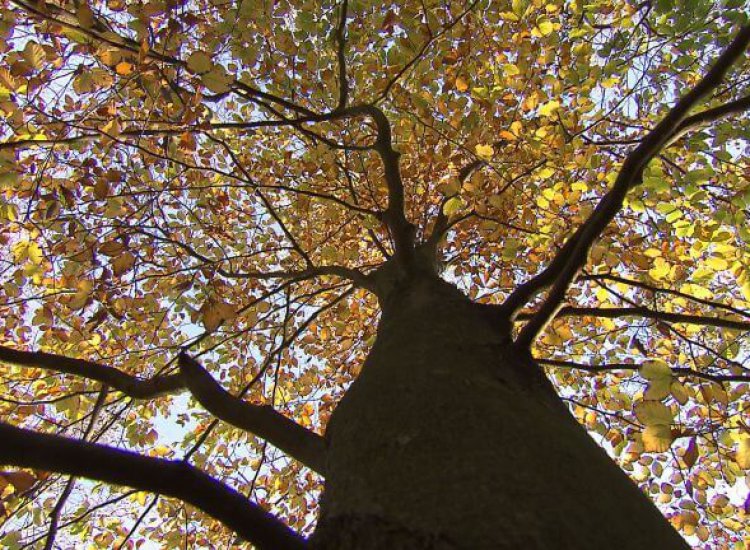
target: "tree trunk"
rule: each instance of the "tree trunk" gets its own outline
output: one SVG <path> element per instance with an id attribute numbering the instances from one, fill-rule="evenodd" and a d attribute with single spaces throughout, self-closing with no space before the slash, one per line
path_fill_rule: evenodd
<path id="1" fill-rule="evenodd" d="M 329 445 L 325 493 L 318 528 L 313 538 L 314 548 L 350 550 L 373 549 L 602 549 L 687 548 L 686 544 L 655 507 L 572 418 L 537 365 L 525 354 L 513 349 L 508 330 L 499 329 L 488 307 L 472 303 L 453 286 L 434 278 L 420 277 L 390 294 L 384 304 L 377 340 L 360 374 L 332 416 L 326 435 Z"/>

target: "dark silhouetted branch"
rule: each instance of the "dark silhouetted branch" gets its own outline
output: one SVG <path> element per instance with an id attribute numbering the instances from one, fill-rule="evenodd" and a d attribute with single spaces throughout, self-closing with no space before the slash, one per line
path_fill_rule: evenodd
<path id="1" fill-rule="evenodd" d="M 129 375 L 115 368 L 86 360 L 76 359 L 44 352 L 31 352 L 15 350 L 4 346 L 0 346 L 0 362 L 26 367 L 39 368 L 82 377 L 100 382 L 135 399 L 147 399 L 169 394 L 177 393 L 185 388 L 183 377 L 179 374 L 159 376 L 149 379 L 144 379 Z"/>
<path id="2" fill-rule="evenodd" d="M 257 435 L 318 473 L 324 474 L 326 443 L 323 437 L 301 426 L 268 406 L 254 405 L 232 395 L 221 387 L 205 369 L 195 360 L 183 352 L 179 359 L 180 368 L 189 389 L 195 398 L 214 416 L 236 427 Z"/>
<path id="3" fill-rule="evenodd" d="M 306 547 L 306 541 L 276 518 L 233 489 L 184 462 L 147 457 L 115 448 L 14 427 L 0 422 L 0 462 L 21 467 L 58 472 L 73 476 L 95 479 L 107 483 L 126 486 L 175 498 L 199 508 L 260 549 L 275 550 L 300 550 Z"/>
<path id="4" fill-rule="evenodd" d="M 559 309 L 556 313 L 555 318 L 568 317 L 581 317 L 585 316 L 614 319 L 632 317 L 641 317 L 671 323 L 680 323 L 721 328 L 725 328 L 746 331 L 750 330 L 750 322 L 719 317 L 696 315 L 680 313 L 658 311 L 643 306 L 627 307 L 615 307 L 607 308 L 566 306 Z M 522 312 L 517 315 L 516 321 L 536 318 L 537 312 Z"/>
<path id="5" fill-rule="evenodd" d="M 535 359 L 537 363 L 546 366 L 582 370 L 587 372 L 598 373 L 616 371 L 620 370 L 633 371 L 638 370 L 642 364 L 632 363 L 616 363 L 596 365 L 591 365 L 569 361 L 549 359 Z M 672 368 L 672 374 L 677 377 L 694 378 L 698 378 L 719 383 L 726 382 L 750 382 L 750 375 L 729 375 L 709 373 L 702 372 L 687 368 Z"/>
<path id="6" fill-rule="evenodd" d="M 720 56 L 701 81 L 680 100 L 626 158 L 612 187 L 602 199 L 586 221 L 565 244 L 552 261 L 541 273 L 514 291 L 505 303 L 514 313 L 537 293 L 548 287 L 552 287 L 542 305 L 534 316 L 521 331 L 516 341 L 520 348 L 528 348 L 554 317 L 563 303 L 568 289 L 586 263 L 590 248 L 619 211 L 628 192 L 642 181 L 643 171 L 652 158 L 658 154 L 670 141 L 685 121 L 690 110 L 720 84 L 728 71 L 743 55 L 750 41 L 750 25 L 742 28 L 733 41 Z"/>

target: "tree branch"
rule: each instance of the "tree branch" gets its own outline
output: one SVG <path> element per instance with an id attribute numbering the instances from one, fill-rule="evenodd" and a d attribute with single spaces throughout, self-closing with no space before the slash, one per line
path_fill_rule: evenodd
<path id="1" fill-rule="evenodd" d="M 746 331 L 750 331 L 750 322 L 723 318 L 679 313 L 658 311 L 641 306 L 631 307 L 615 307 L 607 308 L 566 306 L 558 309 L 554 318 L 569 317 L 581 317 L 586 316 L 615 319 L 629 317 L 639 317 L 672 323 L 681 323 L 704 326 L 708 326 Z M 539 312 L 522 312 L 517 315 L 516 320 L 534 319 Z"/>
<path id="2" fill-rule="evenodd" d="M 50 522 L 44 548 L 44 550 L 53 550 L 55 544 L 55 540 L 59 527 L 60 517 L 67 501 L 75 488 L 76 478 L 70 475 L 53 509 L 50 514 Z M 95 426 L 99 416 L 103 408 L 109 391 L 106 385 L 103 384 L 95 403 L 87 426 L 82 436 L 82 440 L 87 440 Z"/>
<path id="3" fill-rule="evenodd" d="M 639 370 L 642 365 L 637 363 L 616 363 L 596 365 L 590 365 L 569 361 L 549 359 L 542 359 L 536 358 L 533 360 L 542 365 L 581 370 L 594 373 L 614 371 L 617 370 Z M 726 382 L 750 382 L 750 375 L 727 375 L 706 373 L 687 368 L 672 368 L 671 370 L 674 376 L 679 377 L 690 377 L 699 378 L 719 383 Z"/>
<path id="4" fill-rule="evenodd" d="M 324 474 L 326 451 L 326 442 L 324 438 L 305 428 L 276 411 L 272 407 L 254 405 L 232 395 L 221 387 L 201 365 L 187 354 L 183 352 L 179 358 L 179 365 L 188 387 L 195 398 L 214 416 L 238 428 L 257 435 L 320 474 Z"/>
<path id="5" fill-rule="evenodd" d="M 182 374 L 158 376 L 150 379 L 144 379 L 129 375 L 115 368 L 85 360 L 72 358 L 44 352 L 34 352 L 20 351 L 0 345 L 0 362 L 25 367 L 46 369 L 83 377 L 103 383 L 135 399 L 147 399 L 177 393 L 186 387 Z"/>
<path id="6" fill-rule="evenodd" d="M 750 25 L 742 28 L 736 37 L 698 84 L 680 100 L 627 157 L 623 164 L 612 188 L 601 200 L 591 215 L 566 243 L 545 270 L 513 292 L 505 304 L 513 313 L 537 293 L 548 286 L 553 286 L 538 312 L 521 331 L 516 341 L 520 347 L 528 349 L 536 338 L 553 318 L 562 304 L 569 286 L 586 263 L 590 248 L 621 208 L 628 191 L 641 182 L 643 171 L 650 161 L 664 146 L 668 145 L 674 134 L 686 120 L 688 112 L 702 99 L 720 84 L 728 71 L 744 53 L 750 41 Z"/>
<path id="7" fill-rule="evenodd" d="M 341 112 L 342 116 L 350 116 L 365 115 L 372 118 L 377 129 L 377 138 L 375 144 L 375 148 L 383 162 L 386 185 L 388 190 L 388 205 L 383 215 L 383 219 L 391 231 L 394 241 L 396 256 L 400 256 L 408 262 L 411 257 L 413 251 L 415 232 L 414 226 L 407 220 L 405 210 L 404 188 L 400 170 L 399 161 L 400 153 L 393 149 L 391 125 L 385 113 L 378 107 L 374 105 L 361 105 L 348 108 Z"/>
<path id="8" fill-rule="evenodd" d="M 64 473 L 69 475 L 89 478 L 112 484 L 126 486 L 179 499 L 200 509 L 224 524 L 240 536 L 262 549 L 275 550 L 300 550 L 306 547 L 306 541 L 276 518 L 231 488 L 192 466 L 183 462 L 148 457 L 115 448 L 14 427 L 0 422 L 0 462 L 17 466 Z"/>
<path id="9" fill-rule="evenodd" d="M 340 20 L 336 30 L 337 50 L 338 68 L 339 90 L 339 96 L 337 110 L 340 110 L 346 107 L 348 101 L 349 91 L 349 85 L 347 77 L 346 59 L 345 55 L 346 39 L 346 24 L 348 12 L 348 0 L 342 0 Z"/>
<path id="10" fill-rule="evenodd" d="M 207 410 L 218 418 L 241 429 L 248 431 L 269 442 L 318 473 L 323 474 L 326 444 L 322 437 L 306 429 L 267 406 L 255 406 L 233 396 L 221 388 L 205 370 L 193 359 L 182 353 L 179 361 L 181 370 L 179 374 L 157 376 L 150 379 L 143 379 L 129 375 L 112 367 L 88 361 L 42 352 L 26 352 L 0 346 L 0 361 L 25 367 L 41 368 L 78 376 L 101 382 L 135 399 L 148 399 L 188 389 Z"/>
<path id="11" fill-rule="evenodd" d="M 604 280 L 644 289 L 655 294 L 668 294 L 682 298 L 714 308 L 722 309 L 743 317 L 750 318 L 750 313 L 744 310 L 722 303 L 700 298 L 687 293 L 671 289 L 654 286 L 644 282 L 615 275 L 609 274 L 586 274 L 579 277 L 580 281 L 591 281 L 598 282 Z"/>

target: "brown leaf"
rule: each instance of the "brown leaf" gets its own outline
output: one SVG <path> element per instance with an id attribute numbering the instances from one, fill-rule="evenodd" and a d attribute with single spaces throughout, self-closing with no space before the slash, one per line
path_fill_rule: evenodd
<path id="1" fill-rule="evenodd" d="M 6 472 L 0 473 L 4 479 L 14 486 L 16 493 L 22 493 L 30 489 L 37 481 L 36 477 L 27 472 L 19 471 L 17 472 Z"/>

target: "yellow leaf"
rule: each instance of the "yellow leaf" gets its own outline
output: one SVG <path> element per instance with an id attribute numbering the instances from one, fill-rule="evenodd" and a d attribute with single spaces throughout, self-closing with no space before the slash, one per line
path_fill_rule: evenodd
<path id="1" fill-rule="evenodd" d="M 722 258 L 716 257 L 710 257 L 704 262 L 707 266 L 717 271 L 721 271 L 728 268 L 728 262 Z"/>
<path id="2" fill-rule="evenodd" d="M 30 66 L 37 70 L 42 68 L 45 58 L 45 53 L 43 48 L 36 41 L 29 41 L 26 45 L 23 51 L 23 58 Z"/>
<path id="3" fill-rule="evenodd" d="M 737 464 L 743 469 L 750 470 L 750 436 L 744 436 L 740 441 L 735 456 Z"/>
<path id="4" fill-rule="evenodd" d="M 122 59 L 122 54 L 119 50 L 115 49 L 111 49 L 102 51 L 98 55 L 99 59 L 107 66 L 114 66 L 118 64 Z"/>
<path id="5" fill-rule="evenodd" d="M 18 241 L 12 248 L 14 259 L 16 262 L 20 263 L 26 260 L 30 261 L 32 264 L 39 265 L 43 259 L 43 254 L 41 249 L 35 242 L 27 241 Z"/>
<path id="6" fill-rule="evenodd" d="M 189 56 L 187 60 L 187 66 L 190 71 L 196 74 L 202 74 L 207 73 L 212 70 L 213 64 L 211 57 L 204 52 L 196 51 Z"/>
<path id="7" fill-rule="evenodd" d="M 541 36 L 546 36 L 552 33 L 554 29 L 553 23 L 548 20 L 544 19 L 537 24 L 538 31 Z"/>
<path id="8" fill-rule="evenodd" d="M 540 115 L 547 117 L 551 116 L 558 110 L 560 106 L 559 102 L 555 100 L 552 100 L 544 104 L 539 107 L 539 111 Z"/>
<path id="9" fill-rule="evenodd" d="M 17 83 L 15 79 L 11 73 L 5 68 L 0 68 L 0 85 L 8 90 L 12 91 L 16 89 Z"/>
<path id="10" fill-rule="evenodd" d="M 643 445 L 645 452 L 664 452 L 668 450 L 673 440 L 671 430 L 668 425 L 650 425 L 645 428 L 641 435 Z"/>
<path id="11" fill-rule="evenodd" d="M 549 178 L 553 175 L 555 174 L 555 169 L 551 167 L 546 167 L 539 170 L 538 175 L 541 178 L 545 179 Z"/>
<path id="12" fill-rule="evenodd" d="M 152 456 L 162 457 L 169 456 L 172 452 L 169 446 L 163 445 L 158 445 L 153 447 L 151 451 Z"/>
<path id="13" fill-rule="evenodd" d="M 640 422 L 647 426 L 656 425 L 664 425 L 668 426 L 672 423 L 673 417 L 671 409 L 659 401 L 648 400 L 635 403 L 634 410 L 636 416 Z"/>
<path id="14" fill-rule="evenodd" d="M 117 137 L 121 134 L 121 130 L 118 119 L 113 119 L 101 128 L 101 130 L 103 133 L 111 137 Z"/>
<path id="15" fill-rule="evenodd" d="M 494 150 L 492 145 L 482 144 L 477 144 L 475 147 L 475 151 L 477 155 L 484 160 L 490 160 L 494 154 Z"/>
<path id="16" fill-rule="evenodd" d="M 449 217 L 451 217 L 460 211 L 463 206 L 463 201 L 458 197 L 454 197 L 445 202 L 443 208 L 443 212 Z"/>
<path id="17" fill-rule="evenodd" d="M 467 91 L 469 87 L 469 83 L 467 81 L 463 76 L 459 76 L 458 78 L 457 76 L 455 83 L 456 89 L 460 92 L 465 92 Z"/>
<path id="18" fill-rule="evenodd" d="M 503 71 L 506 77 L 512 77 L 520 74 L 520 70 L 518 66 L 514 64 L 506 64 L 504 65 L 503 66 Z"/>
<path id="19" fill-rule="evenodd" d="M 649 400 L 661 400 L 667 397 L 671 390 L 671 379 L 667 378 L 658 378 L 651 381 L 650 382 L 644 395 L 644 399 Z"/>
<path id="20" fill-rule="evenodd" d="M 73 295 L 68 304 L 70 308 L 75 310 L 82 309 L 85 307 L 89 300 L 91 292 L 93 289 L 93 282 L 86 280 L 82 280 L 77 284 L 78 289 L 76 293 Z"/>
<path id="21" fill-rule="evenodd" d="M 653 380 L 667 378 L 671 378 L 672 374 L 671 369 L 667 363 L 658 359 L 645 361 L 640 367 L 639 370 L 639 375 L 647 380 Z"/>
<path id="22" fill-rule="evenodd" d="M 122 76 L 126 76 L 132 73 L 134 69 L 134 65 L 130 63 L 125 61 L 120 61 L 115 67 L 116 73 Z"/>
<path id="23" fill-rule="evenodd" d="M 682 383 L 678 382 L 673 382 L 670 387 L 670 390 L 675 400 L 681 405 L 683 405 L 687 403 L 689 396 L 687 391 L 685 387 Z"/>

